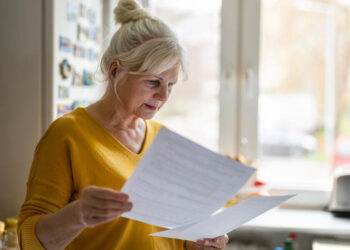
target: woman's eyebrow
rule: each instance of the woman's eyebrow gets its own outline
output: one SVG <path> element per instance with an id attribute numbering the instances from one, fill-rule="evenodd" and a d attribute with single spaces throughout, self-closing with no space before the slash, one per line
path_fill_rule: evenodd
<path id="1" fill-rule="evenodd" d="M 152 76 L 160 80 L 162 80 L 164 79 L 158 76 L 154 75 Z"/>
<path id="2" fill-rule="evenodd" d="M 164 79 L 158 76 L 154 75 L 151 75 L 154 77 L 162 81 L 163 79 L 164 81 Z M 176 79 L 173 83 L 175 84 L 176 83 L 178 79 Z"/>

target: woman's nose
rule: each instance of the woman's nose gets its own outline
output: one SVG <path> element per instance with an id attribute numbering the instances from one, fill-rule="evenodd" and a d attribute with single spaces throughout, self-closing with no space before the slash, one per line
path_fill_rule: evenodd
<path id="1" fill-rule="evenodd" d="M 156 94 L 159 99 L 163 101 L 167 100 L 169 95 L 169 90 L 167 85 L 165 86 L 161 86 Z"/>

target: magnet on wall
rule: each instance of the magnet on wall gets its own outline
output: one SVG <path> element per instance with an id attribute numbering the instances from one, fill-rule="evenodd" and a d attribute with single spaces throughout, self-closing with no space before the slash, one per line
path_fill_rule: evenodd
<path id="1" fill-rule="evenodd" d="M 85 18 L 87 17 L 87 8 L 85 4 L 81 3 L 80 3 L 79 7 L 80 11 L 80 17 Z"/>
<path id="2" fill-rule="evenodd" d="M 94 10 L 92 9 L 88 9 L 87 16 L 88 14 L 88 19 L 91 24 L 95 24 L 96 20 L 96 14 Z"/>
<path id="3" fill-rule="evenodd" d="M 88 36 L 89 40 L 96 41 L 97 39 L 97 28 L 93 26 L 91 26 L 90 28 L 89 26 L 88 32 Z"/>
<path id="4" fill-rule="evenodd" d="M 102 40 L 102 31 L 101 27 L 98 27 L 97 29 L 96 36 L 96 40 L 95 40 L 97 44 L 100 44 Z"/>
<path id="5" fill-rule="evenodd" d="M 58 93 L 59 100 L 60 99 L 65 99 L 69 98 L 69 87 L 65 86 L 59 86 Z"/>
<path id="6" fill-rule="evenodd" d="M 78 107 L 84 107 L 88 106 L 91 102 L 89 100 L 83 99 L 81 100 L 74 100 L 72 105 L 71 107 L 73 110 L 77 108 Z"/>
<path id="7" fill-rule="evenodd" d="M 91 61 L 93 61 L 97 59 L 98 55 L 95 51 L 94 49 L 90 48 L 88 50 L 88 59 Z"/>
<path id="8" fill-rule="evenodd" d="M 92 86 L 94 82 L 93 81 L 93 74 L 92 74 L 86 70 L 83 70 L 83 84 L 86 86 Z"/>
<path id="9" fill-rule="evenodd" d="M 78 41 L 86 41 L 88 39 L 89 35 L 89 29 L 82 26 L 83 25 L 78 24 L 77 27 L 77 37 Z"/>
<path id="10" fill-rule="evenodd" d="M 73 22 L 77 22 L 77 19 L 79 15 L 79 5 L 77 3 L 69 2 L 68 1 L 66 11 L 67 21 Z"/>
<path id="11" fill-rule="evenodd" d="M 72 52 L 72 43 L 70 38 L 60 35 L 59 38 L 59 50 L 70 53 Z"/>
<path id="12" fill-rule="evenodd" d="M 70 83 L 74 86 L 82 86 L 83 84 L 83 79 L 81 74 L 79 74 L 75 69 L 73 72 L 72 82 Z"/>
<path id="13" fill-rule="evenodd" d="M 63 79 L 68 79 L 66 78 L 70 77 L 71 73 L 71 66 L 68 61 L 69 60 L 64 59 L 59 65 L 60 69 L 60 73 Z"/>
<path id="14" fill-rule="evenodd" d="M 58 117 L 59 117 L 71 111 L 72 111 L 72 105 L 65 105 L 61 104 L 57 106 L 57 113 Z"/>
<path id="15" fill-rule="evenodd" d="M 79 45 L 75 44 L 74 47 L 74 56 L 78 57 L 82 57 L 83 58 L 87 56 L 87 50 L 83 47 Z"/>

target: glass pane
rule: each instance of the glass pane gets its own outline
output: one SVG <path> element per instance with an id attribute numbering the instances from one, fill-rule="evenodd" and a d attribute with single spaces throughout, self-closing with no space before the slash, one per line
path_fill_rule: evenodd
<path id="1" fill-rule="evenodd" d="M 330 170 L 338 167 L 343 164 L 350 164 L 350 69 L 350 1 L 327 0 L 263 0 L 261 7 L 261 48 L 259 114 L 259 178 L 266 181 L 286 185 L 312 185 L 323 186 L 329 182 Z"/>
<path id="2" fill-rule="evenodd" d="M 219 103 L 218 99 L 219 91 L 219 52 L 220 30 L 220 15 L 221 1 L 203 0 L 149 0 L 149 6 L 154 15 L 167 22 L 173 29 L 179 37 L 188 53 L 189 63 L 189 79 L 185 82 L 180 82 L 175 86 L 168 102 L 155 118 L 171 129 L 199 143 L 204 146 L 218 151 L 218 125 Z"/>

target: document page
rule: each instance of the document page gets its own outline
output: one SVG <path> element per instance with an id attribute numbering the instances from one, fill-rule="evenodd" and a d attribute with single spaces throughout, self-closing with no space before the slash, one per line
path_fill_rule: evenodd
<path id="1" fill-rule="evenodd" d="M 208 217 L 196 223 L 185 226 L 178 227 L 174 229 L 159 232 L 151 234 L 153 236 L 157 236 L 194 241 L 205 238 L 214 238 L 218 236 L 223 235 L 235 229 L 246 222 L 261 214 L 294 196 L 295 195 L 287 195 L 285 196 L 254 196 L 228 208 L 214 215 Z"/>
<path id="2" fill-rule="evenodd" d="M 207 149 L 173 132 L 163 127 L 121 191 L 129 194 L 130 200 L 134 205 L 131 211 L 122 215 L 124 217 L 166 228 L 174 228 L 179 226 L 197 222 L 209 216 L 222 207 L 245 183 L 255 170 L 255 169 L 239 163 Z"/>

